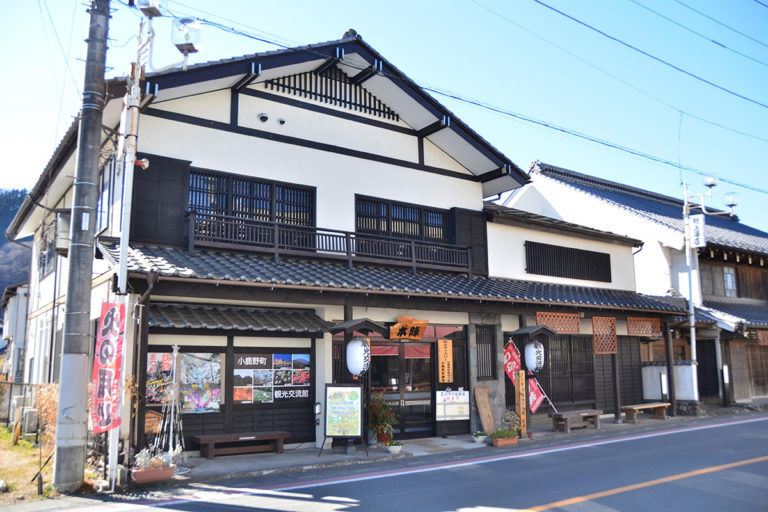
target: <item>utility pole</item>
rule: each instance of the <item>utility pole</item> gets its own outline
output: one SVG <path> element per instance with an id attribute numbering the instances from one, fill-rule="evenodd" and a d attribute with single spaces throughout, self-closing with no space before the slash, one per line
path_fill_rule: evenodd
<path id="1" fill-rule="evenodd" d="M 90 21 L 81 118 L 79 130 L 77 165 L 71 219 L 68 280 L 64 339 L 62 352 L 54 470 L 54 487 L 58 492 L 67 493 L 76 491 L 83 484 L 86 449 L 88 408 L 89 348 L 92 343 L 90 332 L 90 309 L 96 215 L 98 196 L 98 178 L 103 109 L 105 101 L 105 83 L 104 79 L 109 16 L 109 0 L 91 0 Z"/>

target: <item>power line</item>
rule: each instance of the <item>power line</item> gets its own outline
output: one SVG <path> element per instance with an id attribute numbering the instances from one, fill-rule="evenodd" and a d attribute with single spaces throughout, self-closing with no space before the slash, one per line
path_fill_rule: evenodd
<path id="1" fill-rule="evenodd" d="M 628 1 L 677 26 L 723 49 L 736 54 L 758 64 L 768 67 L 768 63 L 753 57 L 737 50 L 731 48 L 725 44 L 710 38 L 709 37 L 694 30 L 689 27 L 674 20 L 644 5 L 636 0 L 628 0 Z"/>
<path id="2" fill-rule="evenodd" d="M 598 144 L 659 163 L 707 177 L 713 175 L 713 173 L 680 164 L 655 155 L 624 146 L 583 133 L 530 117 L 522 114 L 507 110 L 441 90 L 431 86 L 414 82 L 418 86 L 427 91 L 468 104 L 503 115 L 527 122 Z M 268 39 L 250 34 L 244 31 L 202 18 L 195 18 L 201 22 L 231 33 L 283 48 L 290 48 L 285 45 Z M 768 190 L 730 180 L 726 178 L 720 178 L 720 181 L 757 192 L 768 194 Z M 322 53 L 310 48 L 302 48 L 303 51 L 316 54 L 324 59 L 328 57 Z M 408 82 L 405 78 L 384 73 L 382 74 L 393 80 Z M 365 66 L 346 63 L 350 67 L 363 70 Z"/>
<path id="3" fill-rule="evenodd" d="M 510 117 L 566 134 L 636 156 L 702 176 L 709 177 L 716 173 L 707 172 L 693 167 L 680 164 L 667 159 L 626 146 L 621 145 L 580 132 L 543 121 L 518 113 L 466 98 L 429 87 L 424 87 L 424 89 L 439 95 Z M 768 194 L 768 189 L 764 189 L 725 178 L 718 178 L 723 182 L 764 194 Z"/>
<path id="4" fill-rule="evenodd" d="M 616 37 L 610 35 L 574 17 L 547 4 L 540 0 L 531 0 L 536 3 L 589 29 L 599 34 L 660 63 L 699 81 L 734 96 L 764 108 L 768 110 L 768 105 L 731 90 L 699 76 L 684 69 L 636 47 Z"/>
<path id="5" fill-rule="evenodd" d="M 519 29 L 565 53 L 575 59 L 593 68 L 639 93 L 679 113 L 709 125 L 714 126 L 733 133 L 754 139 L 763 142 L 768 143 L 768 138 L 763 137 L 740 130 L 705 118 L 684 110 L 663 100 L 656 96 L 615 75 L 595 64 L 581 57 L 524 26 L 517 23 L 501 13 L 480 3 L 475 0 L 471 0 L 474 4 L 486 10 Z"/>
<path id="6" fill-rule="evenodd" d="M 763 46 L 768 47 L 768 44 L 767 44 L 740 31 L 706 14 L 683 2 L 679 0 L 673 0 L 677 3 L 691 10 L 715 23 L 744 37 Z M 765 5 L 760 2 L 757 2 L 763 5 Z"/>
<path id="7" fill-rule="evenodd" d="M 763 1 L 758 0 L 754 0 L 755 2 L 764 7 L 768 8 L 768 4 L 761 2 Z"/>

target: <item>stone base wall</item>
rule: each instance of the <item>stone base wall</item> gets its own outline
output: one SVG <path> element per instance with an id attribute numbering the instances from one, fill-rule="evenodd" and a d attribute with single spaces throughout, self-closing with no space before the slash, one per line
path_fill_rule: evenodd
<path id="1" fill-rule="evenodd" d="M 677 415 L 686 416 L 703 416 L 703 411 L 700 403 L 696 401 L 690 401 L 678 400 L 676 404 L 677 405 L 676 412 Z"/>

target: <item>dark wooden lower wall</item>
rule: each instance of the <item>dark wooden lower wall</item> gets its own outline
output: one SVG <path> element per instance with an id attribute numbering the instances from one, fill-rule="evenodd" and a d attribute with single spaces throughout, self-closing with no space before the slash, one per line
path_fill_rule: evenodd
<path id="1" fill-rule="evenodd" d="M 622 405 L 643 403 L 642 382 L 642 370 L 639 338 L 631 337 L 619 337 L 618 344 L 618 356 L 620 391 L 620 401 Z M 614 412 L 614 383 L 611 355 L 595 355 L 595 392 L 596 408 L 601 409 L 606 412 Z"/>

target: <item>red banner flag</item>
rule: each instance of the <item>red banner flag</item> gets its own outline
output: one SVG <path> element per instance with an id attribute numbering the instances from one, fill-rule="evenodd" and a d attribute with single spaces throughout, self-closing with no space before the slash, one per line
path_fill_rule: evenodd
<path id="1" fill-rule="evenodd" d="M 532 414 L 535 414 L 538 409 L 545 398 L 544 394 L 540 388 L 536 379 L 532 378 L 533 379 L 528 380 L 529 396 L 529 408 Z"/>
<path id="2" fill-rule="evenodd" d="M 125 325 L 125 306 L 103 302 L 96 342 L 92 379 L 91 402 L 91 417 L 94 434 L 98 434 L 119 426 L 121 422 L 119 407 L 120 399 L 118 393 L 121 376 L 122 354 Z"/>
<path id="3" fill-rule="evenodd" d="M 510 342 L 505 349 L 504 354 L 504 368 L 506 373 L 512 382 L 515 382 L 515 372 L 521 369 L 521 358 L 519 353 L 514 344 Z"/>

